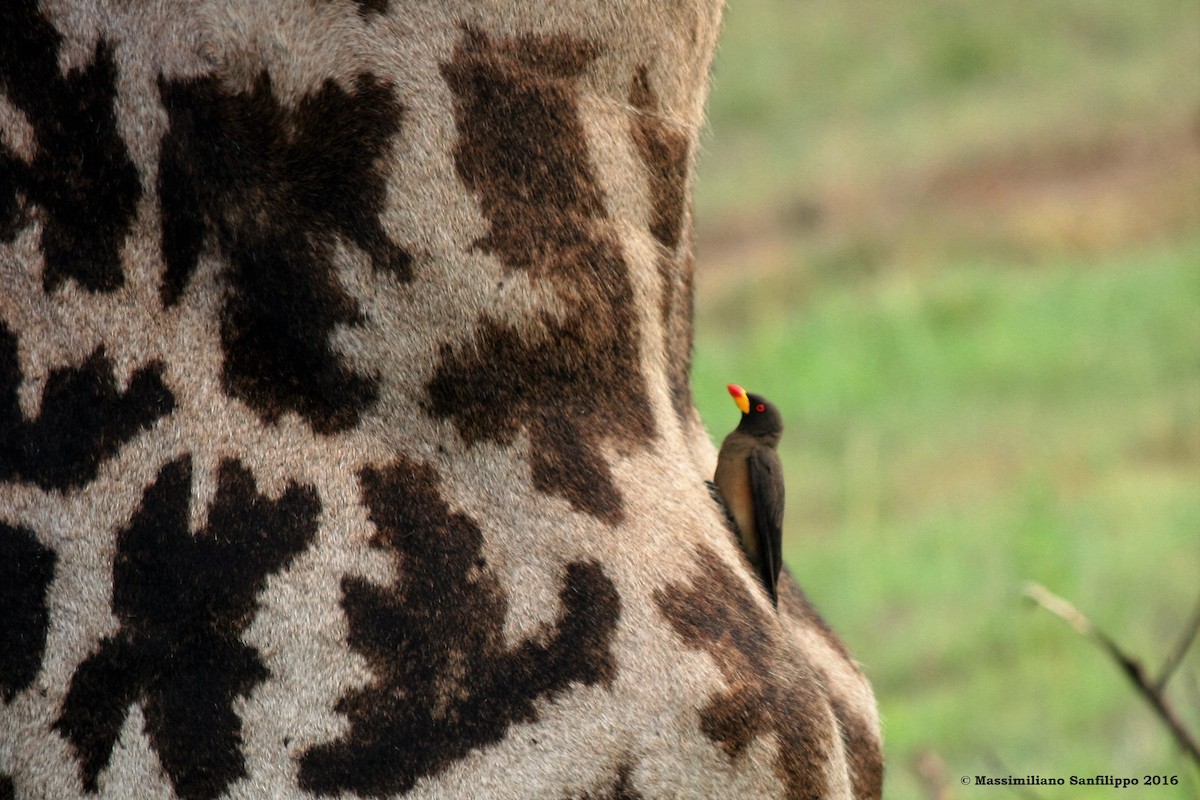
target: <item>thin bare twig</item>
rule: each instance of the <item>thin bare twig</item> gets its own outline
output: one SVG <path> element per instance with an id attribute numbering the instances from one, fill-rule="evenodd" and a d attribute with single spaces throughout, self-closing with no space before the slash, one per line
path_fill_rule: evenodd
<path id="1" fill-rule="evenodd" d="M 1084 615 L 1069 602 L 1036 583 L 1030 583 L 1025 586 L 1024 594 L 1041 607 L 1064 620 L 1082 635 L 1096 643 L 1114 660 L 1167 727 L 1179 746 L 1200 766 L 1200 745 L 1178 717 L 1158 685 L 1150 679 L 1141 663 L 1124 652 L 1113 639 L 1099 629 Z"/>
<path id="2" fill-rule="evenodd" d="M 1192 643 L 1200 630 L 1200 601 L 1199 599 L 1189 622 L 1182 632 L 1175 646 L 1164 663 L 1155 685 L 1160 693 L 1164 691 L 1167 682 L 1183 660 Z"/>

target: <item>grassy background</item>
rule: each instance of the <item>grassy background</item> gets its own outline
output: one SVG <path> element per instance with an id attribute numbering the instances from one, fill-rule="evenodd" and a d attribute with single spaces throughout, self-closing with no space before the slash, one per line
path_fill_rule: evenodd
<path id="1" fill-rule="evenodd" d="M 719 438 L 737 419 L 723 386 L 734 380 L 773 399 L 785 411 L 786 558 L 794 573 L 862 661 L 876 688 L 885 722 L 889 798 L 943 797 L 1184 798 L 1200 796 L 1200 778 L 1111 662 L 1059 620 L 1021 600 L 1021 585 L 1031 579 L 1068 598 L 1156 672 L 1192 612 L 1200 592 L 1200 5 L 1191 0 L 860 0 L 734 0 L 727 9 L 697 187 L 698 286 L 694 391 L 709 429 Z M 1178 775 L 1178 786 L 1153 789 L 961 787 L 961 775 Z M 1200 730 L 1200 648 L 1196 644 L 1171 683 L 1171 698 L 1194 730 Z"/>

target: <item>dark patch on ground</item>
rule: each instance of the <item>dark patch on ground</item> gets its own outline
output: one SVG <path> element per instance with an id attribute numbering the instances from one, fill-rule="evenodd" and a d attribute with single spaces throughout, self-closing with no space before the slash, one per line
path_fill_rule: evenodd
<path id="1" fill-rule="evenodd" d="M 296 412 L 318 433 L 332 433 L 352 427 L 377 398 L 377 381 L 347 368 L 328 341 L 337 327 L 363 321 L 357 305 L 339 285 L 332 259 L 338 235 L 367 252 L 375 269 L 390 272 L 403 282 L 411 279 L 411 256 L 388 238 L 378 218 L 386 202 L 386 178 L 379 164 L 400 128 L 402 111 L 390 86 L 362 73 L 350 92 L 330 80 L 291 109 L 281 105 L 265 72 L 248 92 L 229 91 L 212 77 L 160 82 L 160 90 L 171 124 L 163 143 L 159 183 L 163 212 L 162 247 L 167 266 L 161 295 L 168 306 L 179 301 L 205 247 L 214 247 L 229 264 L 227 293 L 220 326 L 225 355 L 222 380 L 225 391 L 251 406 L 266 422 L 275 422 L 284 412 Z"/>
<path id="2" fill-rule="evenodd" d="M 697 553 L 700 569 L 688 587 L 678 583 L 655 592 L 656 603 L 678 636 L 690 647 L 707 652 L 719 668 L 729 688 L 713 697 L 700 712 L 701 728 L 708 737 L 720 745 L 730 758 L 736 759 L 754 738 L 775 732 L 779 749 L 774 768 L 789 800 L 805 800 L 826 795 L 825 767 L 834 746 L 834 721 L 828 701 L 809 667 L 798 662 L 799 655 L 780 641 L 781 629 L 754 601 L 748 589 L 710 547 L 700 547 Z"/>
<path id="3" fill-rule="evenodd" d="M 547 314 L 521 330 L 484 316 L 472 341 L 461 348 L 442 346 L 439 367 L 428 387 L 431 414 L 452 420 L 469 443 L 486 439 L 508 444 L 520 428 L 530 433 L 533 485 L 540 491 L 564 497 L 577 509 L 614 524 L 623 517 L 623 501 L 599 449 L 609 439 L 621 444 L 646 444 L 656 430 L 640 366 L 639 331 L 628 270 L 613 232 L 607 229 L 603 195 L 591 171 L 586 139 L 578 114 L 577 77 L 598 52 L 594 44 L 567 36 L 524 36 L 496 41 L 467 28 L 452 61 L 441 67 L 454 96 L 459 142 L 453 154 L 460 179 L 476 196 L 490 229 L 474 246 L 495 256 L 510 270 L 524 270 L 532 279 L 550 281 L 567 309 L 563 320 Z"/>
<path id="4" fill-rule="evenodd" d="M 678 417 L 686 428 L 692 423 L 691 408 L 690 369 L 693 341 L 693 264 L 690 238 L 684 235 L 688 219 L 688 182 L 691 153 L 691 139 L 688 133 L 664 121 L 664 110 L 650 85 L 648 70 L 643 66 L 637 71 L 630 88 L 630 104 L 635 110 L 631 134 L 648 175 L 651 204 L 650 232 L 665 251 L 656 257 L 661 283 L 660 313 L 664 328 L 664 346 L 668 363 L 668 378 L 673 405 Z"/>
<path id="5" fill-rule="evenodd" d="M 59 368 L 49 374 L 37 419 L 25 421 L 17 400 L 21 377 L 16 337 L 0 322 L 0 481 L 31 482 L 44 489 L 64 490 L 81 487 L 95 477 L 101 463 L 115 455 L 123 445 L 175 409 L 174 397 L 162 381 L 163 366 L 156 362 L 137 371 L 124 393 L 117 390 L 112 364 L 101 346 L 79 367 Z"/>
<path id="6" fill-rule="evenodd" d="M 997 152 L 935 162 L 917 170 L 901 168 L 884 172 L 868 182 L 834 182 L 818 193 L 772 199 L 769 205 L 748 206 L 710 217 L 699 233 L 709 297 L 727 293 L 713 286 L 744 286 L 748 264 L 779 261 L 779 252 L 793 253 L 803 244 L 803 260 L 820 281 L 851 281 L 919 261 L 957 260 L 966 252 L 1012 261 L 1043 260 L 1047 251 L 1091 254 L 1107 253 L 1193 231 L 1200 212 L 1200 194 L 1194 190 L 1200 178 L 1200 127 L 1146 121 L 1153 126 L 1080 141 L 1074 131 L 1062 142 L 1052 138 L 1011 144 Z"/>
<path id="7" fill-rule="evenodd" d="M 22 527 L 12 527 L 0 521 L 0 639 L 4 644 L 0 651 L 0 696 L 7 703 L 33 683 L 40 669 L 45 648 L 49 622 L 46 598 L 49 586 L 54 576 L 57 558 L 55 553 L 41 544 L 33 531 Z"/>
<path id="8" fill-rule="evenodd" d="M 221 795 L 231 783 L 247 775 L 241 748 L 241 723 L 233 709 L 234 699 L 247 696 L 270 675 L 257 651 L 240 640 L 258 610 L 257 598 L 269 576 L 287 567 L 312 541 L 321 507 L 314 488 L 290 484 L 277 501 L 259 494 L 252 474 L 234 460 L 221 463 L 217 490 L 205 527 L 194 536 L 187 530 L 192 477 L 189 457 L 183 457 L 163 467 L 127 527 L 117 533 L 117 554 L 113 568 L 113 612 L 122 625 L 76 671 L 55 728 L 70 743 L 78 760 L 85 790 L 94 793 L 131 704 L 140 703 L 145 716 L 145 731 L 180 799 L 207 800 Z"/>
<path id="9" fill-rule="evenodd" d="M 89 66 L 62 74 L 57 60 L 62 37 L 38 11 L 36 0 L 7 0 L 0 4 L 0 91 L 24 113 L 35 134 L 36 154 L 28 164 L 0 144 L 0 241 L 9 241 L 32 220 L 29 206 L 38 205 L 44 213 L 41 246 L 45 263 L 42 285 L 50 292 L 67 279 L 75 279 L 83 288 L 96 292 L 116 290 L 122 286 L 121 247 L 131 228 L 142 188 L 127 148 L 117 131 L 115 109 L 117 70 L 111 45 L 101 38 Z"/>
<path id="10" fill-rule="evenodd" d="M 509 650 L 501 634 L 507 610 L 507 596 L 482 559 L 483 535 L 471 517 L 452 511 L 440 494 L 436 470 L 401 459 L 383 469 L 365 468 L 359 475 L 375 532 L 371 546 L 395 555 L 400 574 L 392 585 L 379 586 L 357 577 L 343 578 L 343 606 L 349 623 L 349 645 L 366 658 L 375 676 L 370 685 L 347 693 L 335 708 L 348 717 L 351 728 L 342 739 L 307 750 L 300 761 L 300 785 L 308 791 L 328 795 L 348 791 L 364 796 L 404 794 L 421 778 L 436 774 L 476 749 L 502 740 L 511 725 L 535 722 L 537 700 L 551 700 L 575 685 L 611 684 L 617 668 L 610 647 L 621 608 L 616 588 L 595 561 L 568 564 L 559 594 L 564 610 L 552 629 Z"/>

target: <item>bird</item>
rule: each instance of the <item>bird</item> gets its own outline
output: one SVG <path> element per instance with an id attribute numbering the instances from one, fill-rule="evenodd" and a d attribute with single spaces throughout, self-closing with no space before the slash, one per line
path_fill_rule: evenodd
<path id="1" fill-rule="evenodd" d="M 781 553 L 784 488 L 782 465 L 776 449 L 783 430 L 781 415 L 774 405 L 761 396 L 748 393 L 740 385 L 730 384 L 727 388 L 742 413 L 738 426 L 725 437 L 719 451 L 714 478 L 714 484 L 736 526 L 742 546 L 762 581 L 773 605 L 777 606 L 777 586 L 782 563 Z"/>

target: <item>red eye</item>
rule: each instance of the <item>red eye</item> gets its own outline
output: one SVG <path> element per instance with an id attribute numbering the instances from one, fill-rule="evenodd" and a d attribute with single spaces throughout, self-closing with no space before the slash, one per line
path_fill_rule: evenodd
<path id="1" fill-rule="evenodd" d="M 756 405 L 755 410 L 760 413 L 761 413 L 765 411 L 765 405 L 760 403 Z"/>

